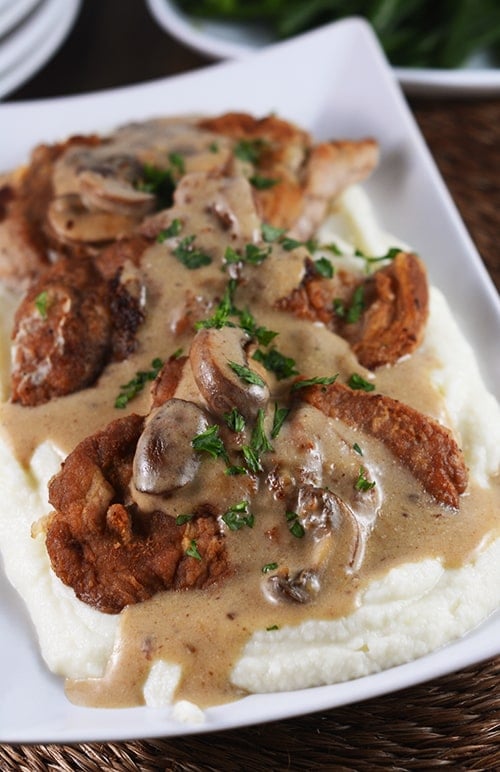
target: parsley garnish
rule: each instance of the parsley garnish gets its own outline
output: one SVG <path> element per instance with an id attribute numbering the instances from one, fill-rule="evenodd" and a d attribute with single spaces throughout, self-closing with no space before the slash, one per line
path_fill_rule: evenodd
<path id="1" fill-rule="evenodd" d="M 47 319 L 48 313 L 48 304 L 49 306 L 48 297 L 48 293 L 46 289 L 37 295 L 34 301 L 35 306 L 42 319 Z"/>
<path id="2" fill-rule="evenodd" d="M 228 463 L 228 455 L 222 440 L 219 435 L 219 426 L 215 424 L 206 429 L 205 431 L 197 435 L 192 439 L 191 444 L 194 449 L 200 452 L 205 452 L 214 458 L 222 458 Z"/>
<path id="3" fill-rule="evenodd" d="M 261 568 L 262 573 L 268 573 L 277 569 L 278 567 L 278 563 L 276 562 L 272 562 L 265 565 Z"/>
<path id="4" fill-rule="evenodd" d="M 359 249 L 354 250 L 357 257 L 361 257 L 365 261 L 367 265 L 389 260 L 393 260 L 401 251 L 401 249 L 397 247 L 391 247 L 384 255 L 380 256 L 368 256 Z"/>
<path id="5" fill-rule="evenodd" d="M 196 329 L 207 328 L 215 328 L 220 329 L 229 324 L 229 316 L 237 312 L 236 311 L 233 306 L 233 298 L 237 283 L 235 279 L 230 279 L 224 291 L 223 296 L 214 313 L 210 318 L 197 322 L 195 326 Z"/>
<path id="6" fill-rule="evenodd" d="M 242 381 L 253 385 L 257 385 L 262 387 L 266 386 L 264 380 L 256 372 L 245 366 L 232 361 L 228 361 L 228 363 L 231 368 L 238 376 Z"/>
<path id="7" fill-rule="evenodd" d="M 134 377 L 127 383 L 120 387 L 120 393 L 117 397 L 114 404 L 115 408 L 123 409 L 144 387 L 148 381 L 153 381 L 157 376 L 160 370 L 163 365 L 163 361 L 159 358 L 154 358 L 151 363 L 151 369 L 148 371 L 138 371 Z"/>
<path id="8" fill-rule="evenodd" d="M 279 183 L 279 179 L 275 178 L 266 177 L 262 175 L 258 174 L 253 174 L 249 179 L 250 183 L 258 190 L 265 190 L 270 188 L 274 186 Z"/>
<path id="9" fill-rule="evenodd" d="M 331 262 L 328 258 L 322 257 L 314 261 L 314 266 L 317 273 L 324 278 L 332 278 L 334 274 L 334 270 L 333 266 Z"/>
<path id="10" fill-rule="evenodd" d="M 324 386 L 333 384 L 337 378 L 339 374 L 335 374 L 335 375 L 327 377 L 314 377 L 307 379 L 299 380 L 292 384 L 292 391 L 293 391 L 313 385 L 324 385 Z"/>
<path id="11" fill-rule="evenodd" d="M 245 419 L 234 406 L 230 412 L 224 414 L 224 419 L 229 429 L 237 433 L 242 432 L 245 427 Z"/>
<path id="12" fill-rule="evenodd" d="M 166 240 L 173 237 L 178 236 L 182 228 L 182 224 L 179 219 L 175 218 L 169 226 L 161 230 L 156 239 L 158 243 L 162 243 Z"/>
<path id="13" fill-rule="evenodd" d="M 290 511 L 286 511 L 286 518 L 288 525 L 289 530 L 292 535 L 297 538 L 302 538 L 305 534 L 305 530 L 303 526 L 299 520 L 297 513 Z"/>
<path id="14" fill-rule="evenodd" d="M 246 263 L 254 265 L 258 265 L 264 261 L 269 255 L 271 251 L 271 247 L 259 247 L 257 244 L 249 243 L 245 245 L 243 254 L 241 254 L 233 248 L 229 246 L 225 249 L 224 259 L 227 264 Z"/>
<path id="15" fill-rule="evenodd" d="M 239 316 L 240 323 L 240 327 L 248 333 L 252 337 L 256 339 L 259 344 L 266 346 L 279 334 L 262 326 L 258 326 L 256 321 L 250 311 L 247 309 L 242 310 L 234 309 L 234 313 Z"/>
<path id="16" fill-rule="evenodd" d="M 256 474 L 263 471 L 259 456 L 255 449 L 248 445 L 243 445 L 241 448 L 241 452 L 243 456 L 247 469 L 252 473 Z"/>
<path id="17" fill-rule="evenodd" d="M 348 384 L 352 390 L 362 390 L 368 392 L 375 390 L 375 384 L 364 379 L 361 375 L 357 373 L 353 373 L 348 380 Z"/>
<path id="18" fill-rule="evenodd" d="M 151 164 L 145 164 L 142 170 L 142 178 L 136 187 L 140 190 L 151 194 L 156 197 L 159 209 L 167 208 L 173 204 L 173 195 L 176 185 L 175 179 L 171 169 L 162 169 Z"/>
<path id="19" fill-rule="evenodd" d="M 184 238 L 180 241 L 178 245 L 173 251 L 174 256 L 178 258 L 181 263 L 191 270 L 193 270 L 209 264 L 212 262 L 212 258 L 201 250 L 193 247 L 193 243 L 195 239 L 195 234 Z"/>
<path id="20" fill-rule="evenodd" d="M 358 476 L 354 486 L 356 490 L 361 491 L 366 491 L 370 490 L 375 487 L 376 483 L 375 481 L 369 481 L 366 476 L 366 471 L 362 465 L 359 469 Z"/>
<path id="21" fill-rule="evenodd" d="M 279 626 L 276 624 L 275 624 L 268 627 L 266 627 L 266 631 L 274 631 L 279 630 Z"/>
<path id="22" fill-rule="evenodd" d="M 359 285 L 355 290 L 352 297 L 351 302 L 349 307 L 346 307 L 345 303 L 339 298 L 334 299 L 333 306 L 334 311 L 340 318 L 344 318 L 347 323 L 353 323 L 359 321 L 364 309 L 364 285 Z"/>
<path id="23" fill-rule="evenodd" d="M 276 402 L 275 407 L 273 420 L 273 424 L 271 432 L 271 436 L 274 440 L 277 437 L 282 427 L 284 422 L 290 411 L 290 408 L 280 408 Z"/>
<path id="24" fill-rule="evenodd" d="M 285 229 L 276 227 L 271 225 L 267 223 L 263 223 L 261 229 L 262 236 L 263 240 L 267 243 L 273 243 L 279 240 L 285 233 Z"/>
<path id="25" fill-rule="evenodd" d="M 219 150 L 219 146 L 217 142 L 216 141 L 212 141 L 214 142 L 211 142 L 208 148 L 211 153 L 217 153 Z"/>
<path id="26" fill-rule="evenodd" d="M 201 561 L 202 559 L 201 554 L 200 554 L 195 540 L 193 539 L 192 539 L 188 548 L 186 549 L 185 554 L 196 559 L 197 560 Z"/>
<path id="27" fill-rule="evenodd" d="M 273 449 L 265 433 L 264 423 L 265 417 L 264 411 L 261 407 L 258 412 L 256 422 L 252 434 L 250 444 L 252 449 L 257 453 L 268 452 L 272 452 Z"/>
<path id="28" fill-rule="evenodd" d="M 232 506 L 222 515 L 222 519 L 229 529 L 235 531 L 245 527 L 253 528 L 254 522 L 255 521 L 254 516 L 249 510 L 249 501 L 243 500 Z"/>
<path id="29" fill-rule="evenodd" d="M 353 445 L 353 449 L 358 455 L 363 456 L 363 452 L 358 443 L 355 442 Z"/>
<path id="30" fill-rule="evenodd" d="M 182 514 L 177 516 L 175 521 L 176 525 L 181 526 L 190 521 L 195 516 L 192 514 Z"/>
<path id="31" fill-rule="evenodd" d="M 298 370 L 295 369 L 295 360 L 282 354 L 277 349 L 273 348 L 264 353 L 261 349 L 257 349 L 253 355 L 253 359 L 259 362 L 269 371 L 274 373 L 279 381 L 298 374 Z"/>
<path id="32" fill-rule="evenodd" d="M 247 162 L 254 164 L 258 163 L 264 149 L 267 145 L 267 141 L 261 138 L 257 138 L 255 139 L 242 139 L 237 142 L 234 147 L 234 155 L 241 160 Z"/>

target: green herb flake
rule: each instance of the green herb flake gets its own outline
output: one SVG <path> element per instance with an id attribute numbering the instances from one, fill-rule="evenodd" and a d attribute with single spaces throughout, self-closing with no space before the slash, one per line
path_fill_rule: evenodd
<path id="1" fill-rule="evenodd" d="M 238 376 L 242 381 L 248 383 L 252 385 L 256 385 L 262 387 L 266 386 L 264 380 L 256 372 L 245 366 L 232 361 L 227 361 L 230 367 Z"/>
<path id="2" fill-rule="evenodd" d="M 242 445 L 241 450 L 247 469 L 253 474 L 257 474 L 263 471 L 259 456 L 255 449 L 248 445 Z"/>
<path id="3" fill-rule="evenodd" d="M 224 293 L 213 315 L 207 319 L 199 321 L 195 325 L 195 329 L 208 328 L 215 328 L 220 329 L 225 326 L 230 325 L 229 316 L 236 312 L 233 306 L 233 299 L 237 284 L 236 280 L 230 279 L 224 291 Z"/>
<path id="4" fill-rule="evenodd" d="M 292 392 L 312 385 L 321 385 L 325 386 L 333 384 L 336 380 L 338 376 L 338 372 L 336 375 L 325 377 L 313 377 L 309 379 L 305 379 L 299 380 L 292 384 Z"/>
<path id="5" fill-rule="evenodd" d="M 279 179 L 267 177 L 259 174 L 253 174 L 249 179 L 250 183 L 258 190 L 265 190 L 275 186 L 275 185 L 279 183 Z"/>
<path id="6" fill-rule="evenodd" d="M 253 450 L 258 454 L 265 452 L 272 452 L 273 448 L 266 435 L 264 424 L 265 416 L 264 411 L 261 407 L 258 412 L 256 422 L 251 436 L 250 445 Z"/>
<path id="7" fill-rule="evenodd" d="M 185 165 L 184 158 L 178 153 L 174 152 L 170 152 L 168 156 L 171 166 L 180 177 L 185 173 Z"/>
<path id="8" fill-rule="evenodd" d="M 208 149 L 211 153 L 215 153 L 214 154 L 219 152 L 219 144 L 215 141 L 212 141 L 208 147 Z"/>
<path id="9" fill-rule="evenodd" d="M 353 445 L 353 449 L 358 455 L 363 456 L 363 452 L 361 448 L 358 443 L 354 443 Z"/>
<path id="10" fill-rule="evenodd" d="M 280 629 L 278 625 L 277 624 L 273 624 L 273 625 L 266 627 L 266 631 L 275 631 Z"/>
<path id="11" fill-rule="evenodd" d="M 176 237 L 180 232 L 182 228 L 182 222 L 176 217 L 169 226 L 161 230 L 156 239 L 158 243 L 162 243 L 170 238 Z"/>
<path id="12" fill-rule="evenodd" d="M 264 353 L 260 348 L 256 350 L 253 355 L 253 359 L 261 363 L 268 371 L 273 372 L 278 380 L 282 380 L 298 374 L 298 370 L 295 369 L 295 360 L 280 353 L 276 348 L 273 348 Z"/>
<path id="13" fill-rule="evenodd" d="M 296 538 L 303 538 L 305 534 L 305 530 L 303 526 L 298 517 L 297 513 L 290 511 L 286 511 L 286 518 L 288 525 L 289 530 L 292 535 Z"/>
<path id="14" fill-rule="evenodd" d="M 257 164 L 261 157 L 263 151 L 268 144 L 268 142 L 260 137 L 255 139 L 241 139 L 235 144 L 233 152 L 238 159 L 248 163 Z"/>
<path id="15" fill-rule="evenodd" d="M 254 265 L 259 265 L 270 255 L 271 251 L 271 246 L 261 247 L 255 244 L 251 243 L 247 243 L 245 246 L 244 257 L 244 262 Z"/>
<path id="16" fill-rule="evenodd" d="M 348 384 L 351 389 L 356 390 L 362 390 L 366 392 L 370 392 L 375 390 L 375 384 L 364 379 L 361 375 L 357 373 L 353 373 L 348 380 Z"/>
<path id="17" fill-rule="evenodd" d="M 37 295 L 34 301 L 35 306 L 41 318 L 45 320 L 48 316 L 49 299 L 47 290 L 44 290 Z"/>
<path id="18" fill-rule="evenodd" d="M 314 261 L 314 266 L 316 271 L 321 277 L 326 278 L 332 278 L 334 274 L 334 268 L 331 262 L 328 258 L 322 257 Z"/>
<path id="19" fill-rule="evenodd" d="M 272 562 L 267 564 L 266 564 L 261 568 L 262 573 L 266 574 L 277 569 L 278 569 L 278 563 L 276 562 Z"/>
<path id="20" fill-rule="evenodd" d="M 212 263 L 212 258 L 201 250 L 194 247 L 193 244 L 196 236 L 192 235 L 186 237 L 180 241 L 178 245 L 173 251 L 174 256 L 187 268 L 190 270 L 194 270 Z"/>
<path id="21" fill-rule="evenodd" d="M 304 246 L 304 242 L 288 237 L 284 237 L 281 242 L 281 246 L 287 251 L 292 251 L 297 248 Z"/>
<path id="22" fill-rule="evenodd" d="M 171 169 L 162 169 L 151 164 L 145 164 L 142 170 L 141 180 L 136 185 L 137 189 L 151 194 L 155 196 L 157 200 L 157 205 L 159 209 L 167 208 L 171 206 L 173 202 L 173 195 L 176 186 L 176 182 L 172 173 Z"/>
<path id="23" fill-rule="evenodd" d="M 276 402 L 275 405 L 273 420 L 273 424 L 271 432 L 271 438 L 275 439 L 278 435 L 290 411 L 290 408 L 280 408 Z"/>
<path id="24" fill-rule="evenodd" d="M 377 482 L 373 481 L 369 481 L 366 476 L 366 471 L 362 465 L 359 469 L 358 476 L 354 486 L 357 491 L 361 491 L 363 492 L 368 491 L 374 488 Z"/>
<path id="25" fill-rule="evenodd" d="M 154 358 L 151 363 L 151 369 L 147 371 L 138 371 L 134 377 L 128 382 L 120 387 L 120 392 L 115 400 L 114 407 L 120 409 L 124 409 L 135 396 L 141 392 L 147 382 L 155 379 L 163 365 L 163 360 L 159 358 Z"/>
<path id="26" fill-rule="evenodd" d="M 243 431 L 245 427 L 245 419 L 237 409 L 234 406 L 231 411 L 224 414 L 224 419 L 229 429 L 230 429 L 234 432 L 238 433 Z"/>
<path id="27" fill-rule="evenodd" d="M 197 546 L 196 540 L 192 539 L 188 548 L 186 549 L 185 554 L 201 562 L 202 558 Z"/>
<path id="28" fill-rule="evenodd" d="M 181 514 L 176 517 L 175 521 L 176 525 L 181 526 L 191 521 L 194 516 L 193 514 Z"/>
<path id="29" fill-rule="evenodd" d="M 356 289 L 353 294 L 350 306 L 347 312 L 346 317 L 346 321 L 349 323 L 354 323 L 359 321 L 364 309 L 364 286 L 360 284 Z"/>
<path id="30" fill-rule="evenodd" d="M 229 529 L 235 531 L 239 530 L 246 526 L 246 527 L 253 528 L 255 520 L 253 515 L 249 510 L 249 501 L 243 500 L 234 505 L 222 515 L 222 519 Z"/>
<path id="31" fill-rule="evenodd" d="M 267 243 L 273 243 L 279 241 L 284 234 L 286 229 L 275 227 L 267 223 L 263 223 L 261 230 L 263 240 Z"/>
<path id="32" fill-rule="evenodd" d="M 215 424 L 206 429 L 205 431 L 195 436 L 190 443 L 196 451 L 208 453 L 212 458 L 223 458 L 227 463 L 228 460 L 227 452 L 222 440 L 219 435 L 219 426 Z"/>

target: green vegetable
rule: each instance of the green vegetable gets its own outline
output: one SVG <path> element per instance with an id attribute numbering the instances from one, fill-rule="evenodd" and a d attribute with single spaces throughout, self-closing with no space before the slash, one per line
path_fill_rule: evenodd
<path id="1" fill-rule="evenodd" d="M 236 531 L 246 526 L 253 529 L 254 521 L 254 516 L 248 509 L 249 505 L 248 501 L 244 500 L 234 505 L 222 515 L 223 522 L 228 526 L 230 530 Z"/>
<path id="2" fill-rule="evenodd" d="M 285 38 L 344 17 L 354 15 L 365 17 L 372 25 L 391 63 L 396 66 L 449 68 L 460 67 L 471 56 L 481 50 L 498 47 L 500 43 L 500 3 L 496 0 L 382 0 L 314 0 L 219 0 L 177 0 L 177 4 L 187 13 L 202 17 L 243 22 L 259 22 L 271 28 L 277 37 Z"/>
<path id="3" fill-rule="evenodd" d="M 193 448 L 200 452 L 205 452 L 214 458 L 223 458 L 227 463 L 228 461 L 227 452 L 222 440 L 219 435 L 219 429 L 218 425 L 211 425 L 208 429 L 194 437 L 191 442 Z"/>
<path id="4" fill-rule="evenodd" d="M 36 296 L 34 303 L 36 308 L 42 319 L 47 319 L 48 313 L 48 293 L 45 289 Z"/>
<path id="5" fill-rule="evenodd" d="M 375 390 L 375 384 L 364 379 L 361 375 L 357 373 L 353 373 L 348 380 L 348 384 L 351 389 L 356 390 L 362 390 L 368 392 Z"/>
<path id="6" fill-rule="evenodd" d="M 202 559 L 201 554 L 200 554 L 195 540 L 193 539 L 190 543 L 189 547 L 186 549 L 185 554 L 196 559 L 196 560 L 201 561 Z"/>
<path id="7" fill-rule="evenodd" d="M 138 371 L 134 377 L 128 382 L 120 387 L 120 392 L 115 401 L 115 408 L 124 409 L 128 404 L 137 394 L 141 392 L 147 382 L 152 381 L 156 378 L 163 364 L 163 360 L 159 358 L 154 358 L 151 363 L 151 369 L 147 371 Z"/>
<path id="8" fill-rule="evenodd" d="M 242 381 L 248 383 L 252 385 L 257 385 L 262 387 L 266 385 L 265 384 L 262 378 L 256 372 L 245 366 L 232 361 L 227 361 L 230 367 L 238 376 Z"/>
<path id="9" fill-rule="evenodd" d="M 196 237 L 192 235 L 184 238 L 180 241 L 178 245 L 173 251 L 173 253 L 182 264 L 189 269 L 193 270 L 209 264 L 212 262 L 212 258 L 201 250 L 194 247 L 193 243 Z"/>

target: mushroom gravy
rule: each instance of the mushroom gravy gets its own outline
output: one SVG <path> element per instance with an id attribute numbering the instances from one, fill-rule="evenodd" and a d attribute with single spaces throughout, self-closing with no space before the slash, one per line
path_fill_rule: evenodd
<path id="1" fill-rule="evenodd" d="M 172 206 L 162 214 L 162 233 L 179 220 L 183 233 L 167 236 L 145 249 L 139 265 L 146 318 L 137 331 L 137 348 L 126 360 L 109 364 L 93 386 L 33 408 L 7 402 L 1 408 L 1 425 L 17 459 L 27 466 L 35 449 L 47 438 L 65 455 L 119 416 L 137 413 L 148 417 L 146 428 L 163 408 L 153 408 L 148 384 L 122 411 L 114 406 L 121 387 L 158 357 L 165 361 L 181 350 L 188 357 L 170 402 L 194 405 L 206 422 L 195 423 L 194 435 L 216 424 L 232 464 L 242 463 L 241 448 L 251 446 L 257 420 L 267 440 L 255 468 L 229 475 L 227 459 L 191 451 L 183 462 L 182 449 L 174 446 L 180 477 L 165 489 L 143 478 L 135 468 L 127 500 L 146 514 L 160 511 L 172 519 L 192 515 L 202 503 L 215 511 L 230 566 L 228 575 L 203 589 L 169 590 L 122 609 L 115 646 L 102 678 L 67 681 L 68 698 L 80 704 L 108 707 L 144 704 L 143 688 L 152 664 L 159 660 L 180 665 L 183 671 L 175 695 L 205 707 L 238 698 L 243 692 L 231 683 L 231 674 L 245 644 L 256 630 L 273 632 L 306 621 L 344 618 L 357 608 L 361 592 L 395 566 L 437 557 L 448 569 L 464 565 L 500 533 L 498 514 L 500 494 L 498 479 L 485 490 L 471 480 L 457 510 L 439 503 L 379 439 L 326 415 L 292 392 L 297 378 L 328 378 L 346 384 L 354 373 L 380 393 L 447 424 L 446 398 L 433 386 L 429 373 L 440 364 L 424 345 L 396 363 L 371 371 L 362 367 L 346 341 L 323 324 L 277 309 L 278 302 L 301 284 L 309 251 L 302 243 L 287 251 L 281 242 L 264 243 L 249 184 L 241 175 L 222 177 L 196 169 Z M 233 309 L 249 309 L 258 326 L 279 333 L 271 345 L 294 362 L 294 373 L 280 379 L 251 356 L 257 346 L 239 326 Z M 245 351 L 240 365 L 250 367 L 268 391 L 263 395 L 250 384 L 237 411 L 245 418 L 245 428 L 232 432 L 221 417 L 240 400 L 237 383 L 226 366 Z M 199 330 L 193 345 L 194 323 L 208 319 L 219 308 L 232 281 L 230 325 Z M 194 245 L 211 261 L 191 271 L 175 254 L 185 236 L 195 236 Z M 242 257 L 249 243 L 263 251 L 256 262 L 227 261 L 227 246 Z M 201 560 L 191 537 L 189 517 L 183 524 L 183 543 L 194 560 Z M 200 385 L 204 368 L 225 370 L 202 395 Z M 289 409 L 279 431 L 272 436 L 276 407 Z"/>

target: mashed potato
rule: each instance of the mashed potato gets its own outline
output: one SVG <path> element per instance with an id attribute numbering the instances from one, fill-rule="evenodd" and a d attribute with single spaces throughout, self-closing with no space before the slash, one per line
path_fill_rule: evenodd
<path id="1" fill-rule="evenodd" d="M 419 657 L 468 632 L 500 605 L 500 538 L 489 542 L 466 566 L 446 570 L 438 559 L 428 559 L 395 567 L 364 590 L 353 613 L 332 621 L 307 621 L 295 627 L 257 631 L 249 639 L 230 675 L 233 684 L 252 693 L 303 688 L 357 678 Z M 58 471 L 62 453 L 48 442 L 39 446 L 27 471 L 17 463 L 4 439 L 0 441 L 1 499 L 10 503 L 0 511 L 0 546 L 8 578 L 25 601 L 36 628 L 43 656 L 52 672 L 74 679 L 102 676 L 113 649 L 120 616 L 104 614 L 83 603 L 52 572 L 45 547 L 43 530 L 35 524 L 48 513 L 47 482 Z M 449 422 L 460 439 L 472 479 L 485 488 L 500 465 L 500 407 L 484 387 L 473 352 L 454 321 L 443 295 L 432 287 L 429 320 L 423 344 L 436 363 L 429 376 L 445 396 Z M 336 211 L 321 228 L 320 240 L 340 243 L 345 256 L 337 258 L 355 270 L 363 270 L 363 262 L 353 254 L 356 246 L 371 254 L 380 254 L 395 240 L 379 229 L 368 200 L 357 186 L 344 195 Z M 180 666 L 159 659 L 152 667 L 144 688 L 145 703 L 153 706 L 168 705 L 175 701 L 175 689 L 180 677 Z M 11 315 L 11 303 L 5 298 L 0 345 L 4 374 L 6 369 L 6 332 Z M 203 714 L 183 701 L 178 703 L 176 715 L 182 720 L 200 721 Z"/>

